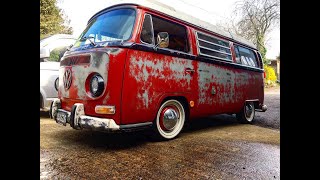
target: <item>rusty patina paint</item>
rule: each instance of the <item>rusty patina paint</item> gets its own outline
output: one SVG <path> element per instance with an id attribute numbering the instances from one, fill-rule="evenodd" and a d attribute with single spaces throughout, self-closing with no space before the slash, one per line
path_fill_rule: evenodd
<path id="1" fill-rule="evenodd" d="M 70 89 L 66 90 L 63 86 L 63 81 L 59 81 L 59 96 L 62 101 L 62 107 L 65 109 L 70 111 L 72 107 L 75 103 L 83 103 L 84 105 L 85 114 L 100 117 L 111 118 L 115 118 L 117 124 L 120 124 L 120 112 L 115 115 L 100 115 L 95 113 L 94 109 L 96 105 L 115 105 L 116 109 L 120 109 L 122 78 L 123 73 L 124 62 L 126 58 L 126 49 L 116 48 L 101 48 L 99 49 L 90 50 L 80 53 L 83 54 L 90 54 L 91 57 L 89 65 L 85 65 L 81 64 L 63 67 L 60 68 L 60 74 L 59 78 L 63 80 L 63 75 L 66 69 L 72 69 L 72 83 Z M 105 85 L 105 91 L 100 97 L 96 98 L 91 96 L 89 92 L 89 75 L 94 73 L 99 73 L 103 77 Z M 71 53 L 65 57 L 72 56 L 77 56 L 77 53 Z M 111 65 L 113 68 L 109 69 Z"/>
<path id="2" fill-rule="evenodd" d="M 109 56 L 106 52 L 97 52 L 91 52 L 89 53 L 91 57 L 89 66 L 87 65 L 75 65 L 71 67 L 66 67 L 66 69 L 69 68 L 72 70 L 72 84 L 70 88 L 71 89 L 66 90 L 65 88 L 61 88 L 62 97 L 85 100 L 90 98 L 87 94 L 85 86 L 87 78 L 91 73 L 99 73 L 103 78 L 106 85 L 108 81 L 108 72 L 107 74 L 109 67 Z M 60 71 L 60 78 L 63 79 L 63 75 L 65 71 L 61 70 L 63 71 Z"/>
<path id="3" fill-rule="evenodd" d="M 185 59 L 148 52 L 115 48 L 116 49 L 100 50 L 86 52 L 92 54 L 92 60 L 91 65 L 64 67 L 67 68 L 72 68 L 74 82 L 68 91 L 63 88 L 63 84 L 60 85 L 61 91 L 62 104 L 65 109 L 70 109 L 74 103 L 80 102 L 85 104 L 85 111 L 87 115 L 110 118 L 116 119 L 116 123 L 127 124 L 152 121 L 154 118 L 162 100 L 168 96 L 180 96 L 185 97 L 188 101 L 192 100 L 195 101 L 195 105 L 190 111 L 190 118 L 202 116 L 208 114 L 235 112 L 239 111 L 243 105 L 244 100 L 257 97 L 258 91 L 256 87 L 259 82 L 259 74 L 230 67 Z M 97 72 L 103 76 L 105 81 L 106 89 L 102 96 L 98 98 L 91 98 L 86 91 L 85 84 L 87 76 L 92 72 Z M 94 112 L 94 107 L 101 104 L 106 105 L 116 105 L 117 113 L 114 115 L 99 115 Z M 194 73 L 186 73 L 186 68 L 195 69 Z M 64 68 L 62 68 L 60 76 L 63 76 Z M 211 94 L 214 87 L 215 93 Z"/>
<path id="4" fill-rule="evenodd" d="M 174 86 L 183 87 L 187 90 L 190 90 L 190 84 L 191 78 L 190 74 L 186 74 L 184 67 L 187 66 L 193 68 L 191 61 L 187 61 L 181 58 L 169 57 L 162 59 L 154 59 L 150 56 L 143 57 L 138 52 L 130 57 L 129 65 L 130 73 L 129 75 L 136 81 L 137 87 L 145 90 L 137 94 L 137 109 L 145 108 L 149 108 L 149 104 L 153 103 L 153 96 L 155 96 L 155 92 L 159 93 L 166 93 L 166 91 L 170 91 L 169 89 L 174 89 Z M 169 88 L 167 90 L 162 88 L 157 85 L 159 83 L 163 86 L 168 83 Z M 156 92 L 160 90 L 159 89 L 165 90 L 161 92 Z"/>
<path id="5" fill-rule="evenodd" d="M 129 50 L 126 65 L 127 69 L 125 70 L 123 94 L 123 102 L 127 102 L 125 106 L 122 106 L 122 122 L 126 123 L 135 122 L 145 122 L 153 120 L 160 105 L 160 103 L 164 96 L 170 95 L 185 95 L 191 92 L 193 80 L 193 76 L 185 71 L 186 67 L 194 69 L 194 61 L 184 59 L 170 56 L 165 56 L 161 54 L 151 53 L 141 51 Z"/>
<path id="6" fill-rule="evenodd" d="M 130 46 L 124 47 L 109 47 L 107 42 L 104 47 L 90 49 L 74 52 L 68 51 L 64 57 L 90 54 L 92 63 L 88 64 L 67 66 L 60 68 L 59 95 L 63 109 L 70 111 L 72 106 L 76 103 L 83 103 L 85 114 L 89 116 L 108 118 L 114 119 L 117 124 L 130 124 L 146 122 L 150 122 L 154 120 L 162 101 L 166 98 L 176 96 L 183 97 L 187 102 L 194 101 L 194 107 L 190 108 L 190 119 L 213 114 L 226 113 L 235 113 L 240 111 L 246 99 L 254 99 L 263 104 L 263 80 L 262 73 L 238 68 L 220 63 L 202 62 L 198 59 L 194 60 L 181 58 L 183 56 L 175 57 L 170 54 L 162 54 L 158 52 L 153 52 L 134 49 Z M 98 73 L 104 78 L 105 84 L 105 90 L 101 96 L 97 98 L 92 98 L 88 92 L 88 76 L 93 73 Z M 184 24 L 187 28 L 190 54 L 197 58 L 199 54 L 197 50 L 195 35 L 195 31 L 205 31 L 198 27 L 194 27 L 177 20 L 171 19 L 172 21 L 178 23 Z M 152 10 L 138 7 L 136 23 L 131 38 L 126 43 L 132 43 L 141 44 L 140 39 L 140 34 L 144 13 Z M 116 107 L 116 113 L 113 115 L 106 115 L 96 114 L 94 110 L 96 105 L 112 105 Z M 68 67 L 72 70 L 72 84 L 69 90 L 65 90 L 63 86 L 63 74 Z M 170 19 L 162 14 L 158 14 L 158 16 Z M 194 72 L 187 72 L 185 69 L 194 70 Z M 232 62 L 236 63 L 234 54 Z"/>
<path id="7" fill-rule="evenodd" d="M 256 87 L 259 82 L 259 73 L 252 72 L 221 65 L 213 64 L 185 59 L 148 52 L 129 50 L 124 79 L 123 102 L 126 102 L 122 109 L 122 122 L 127 123 L 136 122 L 146 122 L 154 119 L 161 102 L 166 96 L 179 96 L 186 97 L 187 101 L 194 100 L 196 105 L 191 109 L 190 113 L 191 118 L 211 114 L 237 112 L 241 109 L 245 100 L 249 98 L 257 98 L 258 91 Z M 186 73 L 186 67 L 195 70 L 194 74 Z M 213 95 L 211 92 L 214 87 L 215 92 Z"/>

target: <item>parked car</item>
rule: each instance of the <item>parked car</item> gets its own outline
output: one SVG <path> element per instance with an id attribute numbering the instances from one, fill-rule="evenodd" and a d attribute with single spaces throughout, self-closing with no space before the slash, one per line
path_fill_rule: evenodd
<path id="1" fill-rule="evenodd" d="M 69 46 L 73 44 L 76 39 L 72 35 L 62 34 L 56 34 L 58 35 L 53 35 L 44 39 L 40 40 L 40 109 L 45 110 L 49 110 L 52 100 L 57 97 L 57 86 L 59 73 L 60 59 L 63 55 Z"/>

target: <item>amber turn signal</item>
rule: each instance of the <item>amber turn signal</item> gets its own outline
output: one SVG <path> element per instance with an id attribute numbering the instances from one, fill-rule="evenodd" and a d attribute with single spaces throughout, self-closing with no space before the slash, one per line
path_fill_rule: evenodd
<path id="1" fill-rule="evenodd" d="M 97 105 L 95 108 L 95 112 L 98 114 L 115 114 L 115 106 L 98 105 Z"/>
<path id="2" fill-rule="evenodd" d="M 194 107 L 194 101 L 190 101 L 189 105 L 190 103 L 190 107 Z"/>

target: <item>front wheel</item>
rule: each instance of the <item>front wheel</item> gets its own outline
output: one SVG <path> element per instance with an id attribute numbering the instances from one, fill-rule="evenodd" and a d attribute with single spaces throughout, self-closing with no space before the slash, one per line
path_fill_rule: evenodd
<path id="1" fill-rule="evenodd" d="M 185 119 L 186 118 L 184 106 L 178 101 L 176 100 L 166 100 L 161 106 L 158 111 L 157 116 L 154 122 L 154 131 L 155 129 L 156 136 L 163 140 L 169 140 L 175 138 L 181 131 L 184 125 Z"/>
<path id="2" fill-rule="evenodd" d="M 240 112 L 236 114 L 237 120 L 241 123 L 249 124 L 249 123 L 251 124 L 254 120 L 255 112 L 254 103 L 252 102 L 246 102 L 244 106 L 241 111 L 242 112 Z"/>

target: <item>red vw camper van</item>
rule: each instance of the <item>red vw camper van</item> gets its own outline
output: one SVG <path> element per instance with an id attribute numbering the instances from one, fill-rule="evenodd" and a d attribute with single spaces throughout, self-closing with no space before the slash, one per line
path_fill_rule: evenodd
<path id="1" fill-rule="evenodd" d="M 186 121 L 206 116 L 225 113 L 236 114 L 237 119 L 243 123 L 251 123 L 254 119 L 255 111 L 266 111 L 267 107 L 263 104 L 264 100 L 264 72 L 261 57 L 255 45 L 238 36 L 220 30 L 213 25 L 159 4 L 146 3 L 142 4 L 127 3 L 114 5 L 98 12 L 88 21 L 88 25 L 74 45 L 63 57 L 60 62 L 58 99 L 53 100 L 50 113 L 56 122 L 64 125 L 68 124 L 75 129 L 88 129 L 102 131 L 130 130 L 139 128 L 152 127 L 157 136 L 164 139 L 171 139 L 176 137 L 181 131 Z"/>

